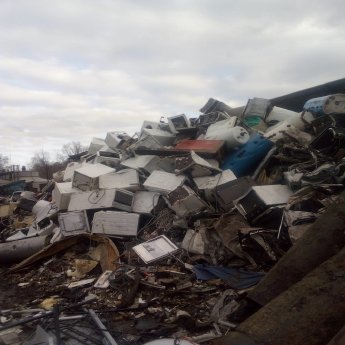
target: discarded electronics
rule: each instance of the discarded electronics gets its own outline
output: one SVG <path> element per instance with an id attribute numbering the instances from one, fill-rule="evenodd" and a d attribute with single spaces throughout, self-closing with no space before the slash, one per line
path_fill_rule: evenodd
<path id="1" fill-rule="evenodd" d="M 103 139 L 94 137 L 91 142 L 88 150 L 88 154 L 94 154 L 102 148 L 106 144 L 104 140 Z"/>
<path id="2" fill-rule="evenodd" d="M 99 211 L 94 214 L 92 225 L 92 233 L 100 234 L 104 234 L 108 236 L 136 236 L 138 230 L 140 214 L 112 211 Z"/>
<path id="3" fill-rule="evenodd" d="M 170 204 L 170 208 L 175 211 L 177 215 L 181 217 L 185 217 L 194 214 L 196 214 L 208 208 L 209 208 L 208 204 L 202 200 L 199 196 L 197 196 L 193 190 L 187 186 L 178 187 L 178 188 L 171 192 L 167 195 L 167 199 Z"/>
<path id="4" fill-rule="evenodd" d="M 59 210 L 67 210 L 70 200 L 71 196 L 75 191 L 72 187 L 72 182 L 64 182 L 60 183 L 55 183 L 55 185 L 54 189 L 52 193 L 52 198 L 55 202 Z"/>
<path id="5" fill-rule="evenodd" d="M 188 155 L 183 157 L 179 157 L 175 159 L 175 171 L 177 175 L 188 172 L 192 177 L 208 176 L 221 171 L 218 167 L 217 169 L 204 159 L 199 156 L 193 151 Z"/>
<path id="6" fill-rule="evenodd" d="M 88 191 L 93 190 L 99 188 L 99 177 L 108 174 L 115 171 L 114 169 L 109 167 L 102 164 L 84 164 L 83 166 L 75 170 L 72 182 L 72 186 L 79 189 L 84 191 Z"/>
<path id="7" fill-rule="evenodd" d="M 266 99 L 253 97 L 253 99 L 249 99 L 243 115 L 244 119 L 245 118 L 249 116 L 258 116 L 264 120 L 266 116 L 270 109 L 270 101 Z"/>
<path id="8" fill-rule="evenodd" d="M 39 222 L 45 218 L 54 216 L 58 211 L 58 209 L 55 203 L 49 202 L 45 200 L 39 200 L 34 206 L 32 210 L 32 212 L 35 216 L 36 223 L 37 222 Z"/>
<path id="9" fill-rule="evenodd" d="M 67 164 L 64 174 L 63 179 L 64 183 L 65 182 L 73 181 L 72 180 L 74 174 L 74 171 L 82 166 L 82 164 L 78 162 L 71 162 Z"/>
<path id="10" fill-rule="evenodd" d="M 114 198 L 112 206 L 116 208 L 117 209 L 129 212 L 133 211 L 132 210 L 133 201 L 134 197 L 134 193 L 131 192 L 126 190 L 116 189 Z"/>
<path id="11" fill-rule="evenodd" d="M 147 214 L 151 214 L 153 210 L 157 207 L 161 199 L 161 197 L 160 193 L 156 192 L 142 191 L 138 191 L 136 192 L 135 192 L 133 201 L 132 206 L 132 211 L 136 213 Z"/>
<path id="12" fill-rule="evenodd" d="M 207 114 L 217 112 L 231 113 L 232 108 L 222 102 L 212 98 L 210 98 L 207 102 L 200 110 L 203 114 Z"/>
<path id="13" fill-rule="evenodd" d="M 252 186 L 250 190 L 246 194 L 235 201 L 235 206 L 243 216 L 245 216 L 248 221 L 252 220 L 261 214 L 269 208 L 274 206 L 285 205 L 288 201 L 289 197 L 294 193 L 285 185 L 265 185 L 263 186 Z"/>
<path id="14" fill-rule="evenodd" d="M 183 114 L 175 116 L 169 117 L 168 118 L 168 122 L 170 130 L 173 133 L 177 133 L 181 130 L 186 129 L 190 127 L 190 123 L 186 115 Z"/>
<path id="15" fill-rule="evenodd" d="M 155 170 L 146 180 L 144 184 L 145 189 L 150 191 L 159 192 L 163 194 L 167 194 L 172 191 L 176 189 L 177 187 L 182 186 L 186 178 L 185 176 L 181 175 L 182 176 L 177 176 L 173 174 L 161 171 Z"/>
<path id="16" fill-rule="evenodd" d="M 344 148 L 345 140 L 345 128 L 335 128 L 331 127 L 326 129 L 315 138 L 310 144 L 310 148 L 321 153 L 326 155 L 335 154 L 339 149 Z"/>
<path id="17" fill-rule="evenodd" d="M 216 122 L 229 119 L 229 115 L 225 113 L 217 112 L 214 112 L 206 114 L 202 114 L 199 116 L 198 123 L 199 127 L 206 127 Z M 236 119 L 236 124 L 237 122 L 237 117 Z"/>
<path id="18" fill-rule="evenodd" d="M 172 134 L 166 131 L 165 131 L 158 129 L 152 129 L 144 128 L 141 135 L 140 139 L 142 139 L 146 137 L 150 137 L 161 145 L 164 146 L 169 146 L 173 144 L 175 140 L 175 135 Z"/>
<path id="19" fill-rule="evenodd" d="M 99 181 L 99 187 L 102 189 L 124 189 L 132 191 L 137 191 L 140 187 L 138 172 L 133 169 L 126 169 L 116 172 L 100 176 Z"/>
<path id="20" fill-rule="evenodd" d="M 80 163 L 81 161 L 82 165 L 85 163 L 94 164 L 94 161 L 97 155 L 97 153 L 91 153 L 93 154 L 88 153 L 84 155 L 83 154 L 80 158 Z"/>
<path id="21" fill-rule="evenodd" d="M 129 158 L 121 162 L 121 165 L 127 168 L 135 169 L 141 171 L 145 173 L 150 173 L 157 168 L 157 164 L 160 160 L 157 156 L 147 155 L 137 155 L 137 156 Z"/>
<path id="22" fill-rule="evenodd" d="M 160 125 L 162 125 L 158 122 L 150 121 L 145 120 L 142 125 L 141 130 L 141 131 L 146 128 L 147 129 L 160 129 Z"/>
<path id="23" fill-rule="evenodd" d="M 146 152 L 150 152 L 152 150 L 158 150 L 162 148 L 163 146 L 160 142 L 150 135 L 140 135 L 140 136 L 137 142 L 132 145 L 131 148 L 136 152 L 134 153 L 143 154 L 149 154 Z"/>
<path id="24" fill-rule="evenodd" d="M 68 208 L 68 211 L 78 211 L 90 209 L 108 208 L 112 207 L 115 196 L 116 189 L 98 189 L 98 190 L 79 192 L 72 194 Z"/>
<path id="25" fill-rule="evenodd" d="M 77 211 L 73 212 L 61 213 L 58 216 L 58 220 L 60 229 L 63 236 L 66 237 L 90 232 L 89 224 L 87 218 L 86 211 L 84 210 L 82 211 Z"/>
<path id="26" fill-rule="evenodd" d="M 176 253 L 180 249 L 165 236 L 162 235 L 155 238 L 145 242 L 133 247 L 133 249 L 138 256 L 147 264 L 154 262 L 167 257 Z"/>
<path id="27" fill-rule="evenodd" d="M 234 206 L 233 202 L 249 192 L 252 186 L 253 186 L 257 183 L 251 178 L 246 176 L 245 177 L 241 177 L 233 179 L 224 183 L 218 184 L 215 188 L 215 197 L 220 207 L 224 210 L 230 210 Z"/>
<path id="28" fill-rule="evenodd" d="M 128 133 L 115 131 L 116 132 L 108 132 L 105 139 L 105 143 L 112 149 L 116 149 L 120 147 L 127 141 L 131 139 L 131 137 L 126 134 Z"/>
<path id="29" fill-rule="evenodd" d="M 196 186 L 197 186 L 198 190 L 203 192 L 206 199 L 210 202 L 214 202 L 215 200 L 215 191 L 216 187 L 222 186 L 228 182 L 235 180 L 236 180 L 236 176 L 234 174 L 231 170 L 225 170 L 220 173 L 216 175 L 212 176 L 197 177 L 193 179 Z"/>
<path id="30" fill-rule="evenodd" d="M 115 169 L 116 169 L 119 167 L 121 160 L 121 156 L 120 154 L 116 152 L 102 151 L 98 151 L 95 158 L 94 159 L 94 163 L 99 163 Z"/>

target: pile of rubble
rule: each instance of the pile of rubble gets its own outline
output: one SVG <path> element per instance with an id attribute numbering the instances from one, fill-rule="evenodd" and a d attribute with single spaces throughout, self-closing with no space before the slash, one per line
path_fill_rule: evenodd
<path id="1" fill-rule="evenodd" d="M 105 139 L 93 138 L 88 152 L 72 157 L 65 170 L 54 174 L 54 178 L 39 195 L 24 191 L 16 203 L 3 201 L 6 210 L 1 219 L 0 261 L 5 265 L 14 264 L 3 273 L 18 299 L 2 301 L 0 334 L 5 344 L 21 343 L 24 325 L 33 335 L 25 344 L 47 343 L 66 344 L 142 344 L 160 338 L 174 338 L 185 344 L 204 343 L 223 336 L 233 329 L 250 314 L 243 306 L 247 296 L 289 248 L 298 244 L 301 238 L 344 189 L 345 169 L 345 95 L 338 94 L 309 100 L 301 113 L 273 106 L 268 99 L 251 98 L 244 108 L 234 109 L 219 101 L 210 98 L 198 118 L 188 118 L 184 115 L 173 116 L 159 122 L 144 121 L 139 133 L 132 137 L 123 132 L 107 132 Z"/>

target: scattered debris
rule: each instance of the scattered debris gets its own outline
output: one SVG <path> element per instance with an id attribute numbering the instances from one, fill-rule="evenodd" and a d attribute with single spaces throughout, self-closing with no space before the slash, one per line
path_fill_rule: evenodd
<path id="1" fill-rule="evenodd" d="M 345 171 L 345 94 L 336 94 L 309 100 L 298 113 L 262 98 L 251 98 L 245 107 L 233 108 L 212 98 L 204 105 L 198 118 L 188 118 L 185 114 L 168 117 L 166 122 L 145 121 L 135 137 L 119 131 L 108 132 L 105 138 L 92 138 L 88 151 L 76 157 L 38 194 L 27 191 L 10 196 L 11 184 L 4 187 L 0 205 L 0 260 L 3 265 L 16 264 L 4 270 L 2 283 L 13 287 L 13 299 L 4 299 L 0 311 L 0 342 L 7 344 L 21 343 L 26 336 L 25 344 L 110 344 L 181 344 L 210 343 L 237 328 L 244 304 L 248 306 L 247 296 L 258 296 L 254 286 L 264 286 L 273 266 L 285 261 L 285 271 L 289 266 L 286 260 L 279 261 L 290 248 L 298 248 L 316 223 L 344 189 Z"/>

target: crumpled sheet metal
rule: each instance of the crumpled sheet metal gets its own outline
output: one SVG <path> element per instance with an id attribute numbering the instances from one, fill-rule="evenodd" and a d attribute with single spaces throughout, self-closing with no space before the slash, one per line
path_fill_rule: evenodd
<path id="1" fill-rule="evenodd" d="M 35 254 L 24 260 L 18 264 L 10 268 L 9 272 L 15 272 L 19 270 L 35 263 L 41 260 L 52 256 L 58 253 L 66 250 L 77 243 L 82 240 L 94 241 L 98 243 L 103 246 L 102 254 L 100 260 L 100 264 L 103 271 L 110 270 L 115 270 L 118 265 L 119 254 L 118 250 L 113 242 L 109 238 L 96 235 L 81 234 L 81 235 L 70 237 L 57 242 L 51 244 Z"/>
<path id="2" fill-rule="evenodd" d="M 228 316 L 230 315 L 234 312 L 239 308 L 239 304 L 236 300 L 238 297 L 237 293 L 233 290 L 232 289 L 228 289 L 223 292 L 220 297 L 217 301 L 212 310 L 210 317 L 210 319 L 216 322 L 216 321 L 223 320 L 227 320 Z"/>

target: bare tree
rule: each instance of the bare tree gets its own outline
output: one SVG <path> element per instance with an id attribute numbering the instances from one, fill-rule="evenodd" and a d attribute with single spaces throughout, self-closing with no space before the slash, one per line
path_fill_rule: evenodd
<path id="1" fill-rule="evenodd" d="M 31 159 L 31 165 L 34 170 L 38 171 L 40 176 L 47 179 L 51 179 L 52 175 L 52 172 L 50 158 L 49 153 L 43 150 L 39 151 L 41 152 L 36 152 L 34 156 Z"/>
<path id="2" fill-rule="evenodd" d="M 67 143 L 62 146 L 61 150 L 62 151 L 57 154 L 57 160 L 61 162 L 64 162 L 68 160 L 69 156 L 71 156 L 79 154 L 88 150 L 88 147 L 83 145 L 78 141 L 77 142 L 73 141 L 68 143 Z"/>

